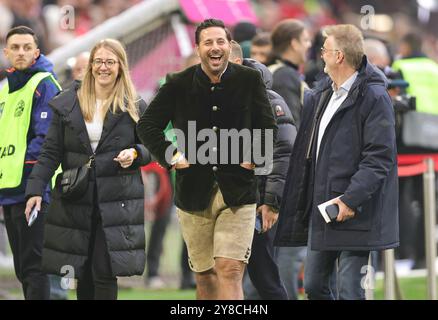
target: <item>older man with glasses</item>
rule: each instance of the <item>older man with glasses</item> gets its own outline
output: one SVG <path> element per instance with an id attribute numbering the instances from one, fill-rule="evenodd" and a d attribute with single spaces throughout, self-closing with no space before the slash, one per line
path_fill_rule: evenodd
<path id="1" fill-rule="evenodd" d="M 370 251 L 397 247 L 399 243 L 398 212 L 398 189 L 394 114 L 391 101 L 386 89 L 385 77 L 376 67 L 369 63 L 363 51 L 363 38 L 361 32 L 353 25 L 335 25 L 324 29 L 325 42 L 321 50 L 322 58 L 325 63 L 324 71 L 328 76 L 321 80 L 316 87 L 305 96 L 303 115 L 290 165 L 276 238 L 276 245 L 300 246 L 308 243 L 307 258 L 305 269 L 305 289 L 309 299 L 365 299 L 364 286 Z M 339 211 L 335 220 L 325 220 L 318 206 L 330 200 Z M 329 282 L 334 271 L 338 277 L 337 293 L 333 292 Z"/>

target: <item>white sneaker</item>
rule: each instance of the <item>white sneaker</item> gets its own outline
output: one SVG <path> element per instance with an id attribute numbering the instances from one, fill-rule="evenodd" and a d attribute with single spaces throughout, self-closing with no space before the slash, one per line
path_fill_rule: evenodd
<path id="1" fill-rule="evenodd" d="M 165 287 L 166 287 L 166 285 L 162 279 L 158 276 L 154 276 L 150 278 L 149 278 L 147 282 L 147 287 L 151 289 L 161 289 Z"/>
<path id="2" fill-rule="evenodd" d="M 0 267 L 3 268 L 13 268 L 14 266 L 13 261 L 13 257 L 11 256 L 7 256 L 2 253 L 0 253 Z"/>

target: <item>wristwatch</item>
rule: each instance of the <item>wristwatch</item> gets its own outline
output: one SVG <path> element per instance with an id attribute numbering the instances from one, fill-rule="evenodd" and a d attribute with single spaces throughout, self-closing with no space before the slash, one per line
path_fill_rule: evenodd
<path id="1" fill-rule="evenodd" d="M 136 158 L 137 160 L 138 154 L 138 153 L 136 149 L 134 148 L 132 148 L 134 156 L 133 156 L 135 161 Z"/>

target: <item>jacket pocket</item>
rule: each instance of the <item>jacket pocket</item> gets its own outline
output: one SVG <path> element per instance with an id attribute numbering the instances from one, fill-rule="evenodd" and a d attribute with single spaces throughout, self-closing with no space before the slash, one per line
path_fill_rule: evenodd
<path id="1" fill-rule="evenodd" d="M 350 181 L 346 179 L 339 179 L 331 182 L 330 188 L 331 196 L 333 197 L 337 197 L 345 192 L 348 187 L 348 186 L 350 183 Z"/>
<path id="2" fill-rule="evenodd" d="M 177 176 L 181 176 L 191 171 L 190 169 L 192 169 L 192 165 L 189 165 L 188 167 L 175 169 L 175 173 Z"/>
<path id="3" fill-rule="evenodd" d="M 182 200 L 187 207 L 187 203 L 193 203 L 198 195 L 199 189 L 201 182 L 202 173 L 200 173 L 192 164 L 188 168 L 175 169 L 175 185 L 176 199 L 177 201 Z M 182 206 L 181 209 L 189 210 L 186 207 Z"/>
<path id="4" fill-rule="evenodd" d="M 254 175 L 254 171 L 255 173 L 254 169 L 248 169 L 244 167 L 242 167 L 239 163 L 238 167 L 235 168 L 240 169 L 240 171 L 246 174 L 249 174 Z"/>
<path id="5" fill-rule="evenodd" d="M 366 201 L 363 205 L 356 208 L 354 217 L 350 219 L 343 222 L 332 222 L 329 226 L 336 230 L 357 231 L 370 231 L 372 224 L 372 210 L 373 210 L 371 201 Z M 337 197 L 344 194 L 350 182 L 347 180 L 341 179 L 343 180 L 334 180 L 331 185 L 331 197 Z"/>

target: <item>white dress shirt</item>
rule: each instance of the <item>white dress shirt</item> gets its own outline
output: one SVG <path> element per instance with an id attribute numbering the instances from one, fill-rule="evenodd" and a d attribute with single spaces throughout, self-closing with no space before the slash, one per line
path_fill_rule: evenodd
<path id="1" fill-rule="evenodd" d="M 341 85 L 338 90 L 335 89 L 335 85 L 336 84 L 332 83 L 333 93 L 320 122 L 318 134 L 317 149 L 316 159 L 318 159 L 318 156 L 321 142 L 323 138 L 325 131 L 331 120 L 334 115 L 344 101 L 347 97 L 348 93 L 357 77 L 358 73 L 357 71 Z"/>

